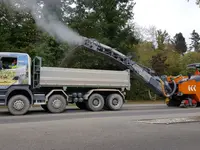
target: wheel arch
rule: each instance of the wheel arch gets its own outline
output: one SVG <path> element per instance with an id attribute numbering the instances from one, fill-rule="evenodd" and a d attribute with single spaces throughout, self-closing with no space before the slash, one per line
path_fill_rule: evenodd
<path id="1" fill-rule="evenodd" d="M 29 100 L 31 105 L 32 103 L 33 105 L 33 95 L 30 89 L 29 90 L 29 86 L 11 86 L 13 87 L 9 88 L 6 94 L 5 102 L 6 104 L 7 105 L 10 98 L 15 95 L 23 95 L 27 97 Z"/>
<path id="2" fill-rule="evenodd" d="M 88 100 L 88 99 L 93 93 L 97 93 L 100 94 L 104 93 L 106 97 L 111 94 L 117 93 L 122 96 L 124 103 L 125 101 L 125 94 L 127 93 L 123 92 L 119 91 L 121 90 L 115 89 L 91 89 L 93 90 L 89 90 L 86 94 L 84 94 L 83 98 L 85 99 L 83 100 Z"/>
<path id="3" fill-rule="evenodd" d="M 69 102 L 69 96 L 61 89 L 54 89 L 50 91 L 46 96 L 46 98 L 45 102 L 48 102 L 48 100 L 50 97 L 51 96 L 54 94 L 59 94 L 63 95 L 66 99 L 66 102 Z"/>

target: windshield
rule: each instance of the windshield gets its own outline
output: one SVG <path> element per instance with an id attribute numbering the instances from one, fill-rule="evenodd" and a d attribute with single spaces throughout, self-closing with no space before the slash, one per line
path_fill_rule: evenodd
<path id="1" fill-rule="evenodd" d="M 14 54 L 10 55 L 3 55 L 1 56 L 0 54 L 0 67 L 1 71 L 3 69 L 13 69 L 24 66 L 28 67 L 28 56 L 23 54 Z"/>
<path id="2" fill-rule="evenodd" d="M 0 65 L 1 63 L 0 68 L 1 69 L 11 69 L 15 66 L 17 65 L 17 58 L 15 57 L 1 57 L 1 58 L 0 62 L 1 61 Z"/>

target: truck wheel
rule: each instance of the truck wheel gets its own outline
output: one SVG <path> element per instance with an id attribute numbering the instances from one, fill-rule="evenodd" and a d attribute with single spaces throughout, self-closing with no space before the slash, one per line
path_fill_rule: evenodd
<path id="1" fill-rule="evenodd" d="M 86 105 L 88 109 L 88 110 L 95 111 L 99 111 L 103 109 L 104 105 L 104 98 L 99 94 L 92 94 L 89 98 L 87 102 L 86 101 Z"/>
<path id="2" fill-rule="evenodd" d="M 76 105 L 79 109 L 85 110 L 86 108 L 86 103 L 84 102 L 77 102 Z"/>
<path id="3" fill-rule="evenodd" d="M 111 110 L 120 110 L 123 105 L 124 101 L 123 103 L 123 99 L 121 95 L 117 94 L 112 94 L 108 96 L 106 100 L 106 106 Z"/>
<path id="4" fill-rule="evenodd" d="M 41 106 L 45 111 L 49 111 L 47 105 L 41 105 Z"/>
<path id="5" fill-rule="evenodd" d="M 52 113 L 60 113 L 64 111 L 66 107 L 67 103 L 65 98 L 61 95 L 53 95 L 49 98 L 47 106 L 48 110 Z"/>
<path id="6" fill-rule="evenodd" d="M 12 97 L 11 97 L 8 102 L 8 108 L 9 112 L 13 115 L 23 115 L 27 113 L 30 107 L 30 102 L 27 97 L 26 97 L 22 95 L 16 95 Z"/>

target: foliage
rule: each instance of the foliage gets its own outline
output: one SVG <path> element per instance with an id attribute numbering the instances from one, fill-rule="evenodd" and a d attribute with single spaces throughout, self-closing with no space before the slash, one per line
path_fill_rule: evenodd
<path id="1" fill-rule="evenodd" d="M 74 28 L 82 35 L 87 37 L 94 38 L 105 44 L 117 49 L 126 55 L 130 52 L 134 52 L 133 45 L 137 44 L 138 40 L 134 35 L 133 25 L 128 23 L 133 17 L 133 13 L 132 10 L 135 4 L 133 0 L 129 0 L 129 4 L 127 0 L 112 0 L 108 1 L 102 0 L 92 0 L 90 1 L 80 0 L 75 2 L 77 6 L 73 9 L 73 17 L 69 16 L 69 25 Z M 94 55 L 87 51 L 85 51 L 82 53 L 77 52 L 74 58 L 74 64 L 80 64 L 79 68 L 80 67 L 85 67 L 85 63 L 88 63 L 88 67 L 98 68 L 100 69 L 107 68 L 105 69 L 112 68 L 119 68 L 110 61 L 110 60 L 106 58 L 96 54 Z M 80 58 L 90 58 L 85 60 Z"/>
<path id="2" fill-rule="evenodd" d="M 187 51 L 187 47 L 185 39 L 183 36 L 184 35 L 180 32 L 181 33 L 177 33 L 174 37 L 174 39 L 173 43 L 175 46 L 176 51 L 181 54 L 185 53 Z"/>
<path id="3" fill-rule="evenodd" d="M 196 63 L 200 63 L 200 53 L 198 52 L 190 52 L 186 54 L 185 53 L 184 57 L 181 58 L 180 65 L 182 69 L 181 68 L 180 74 L 188 75 L 187 74 L 187 73 L 192 72 L 194 72 L 194 70 L 188 69 L 186 68 L 188 64 Z"/>
<path id="4" fill-rule="evenodd" d="M 200 0 L 195 0 L 196 4 L 199 5 L 200 5 Z M 187 0 L 188 2 L 192 0 Z"/>
<path id="5" fill-rule="evenodd" d="M 190 37 L 191 40 L 190 49 L 194 49 L 194 51 L 199 52 L 200 52 L 200 36 L 194 29 L 193 32 L 191 34 L 191 39 Z"/>
<path id="6" fill-rule="evenodd" d="M 171 75 L 175 76 L 179 74 L 182 70 L 183 68 L 184 70 L 185 66 L 182 68 L 181 63 L 180 65 L 181 59 L 184 57 L 177 52 L 175 51 L 168 51 L 166 54 L 167 58 L 165 62 L 165 64 L 169 67 L 165 70 L 165 74 L 170 75 Z"/>
<path id="7" fill-rule="evenodd" d="M 169 41 L 169 36 L 166 30 L 164 32 L 161 30 L 157 30 L 156 41 L 157 39 L 158 49 L 163 50 L 164 50 L 165 44 L 166 43 Z"/>
<path id="8" fill-rule="evenodd" d="M 167 60 L 167 56 L 164 55 L 164 52 L 159 52 L 161 53 L 156 54 L 158 55 L 152 56 L 152 59 L 150 61 L 152 67 L 160 77 L 162 75 L 166 72 L 166 69 L 168 69 L 168 65 L 164 62 Z"/>

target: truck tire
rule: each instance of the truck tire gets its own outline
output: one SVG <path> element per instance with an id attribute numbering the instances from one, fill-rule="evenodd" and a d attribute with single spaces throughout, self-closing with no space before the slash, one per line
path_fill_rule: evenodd
<path id="1" fill-rule="evenodd" d="M 124 102 L 122 96 L 118 94 L 112 94 L 108 96 L 106 100 L 106 107 L 108 107 L 108 109 L 113 110 L 120 110 L 122 107 Z"/>
<path id="2" fill-rule="evenodd" d="M 87 109 L 91 111 L 99 111 L 103 109 L 105 101 L 104 103 L 104 99 L 103 96 L 102 96 L 99 94 L 92 94 L 89 98 L 87 102 L 86 103 Z"/>
<path id="3" fill-rule="evenodd" d="M 86 103 L 84 102 L 77 102 L 76 105 L 79 109 L 83 110 L 88 109 L 86 107 Z"/>
<path id="4" fill-rule="evenodd" d="M 8 102 L 8 108 L 9 112 L 13 115 L 23 115 L 27 113 L 30 107 L 30 102 L 29 100 L 26 96 L 22 95 L 16 95 L 12 97 L 11 97 Z"/>
<path id="5" fill-rule="evenodd" d="M 52 95 L 49 99 L 47 105 L 48 110 L 52 113 L 60 113 L 64 111 L 66 107 L 67 103 L 65 98 L 64 97 L 64 96 L 58 94 L 56 95 Z"/>

